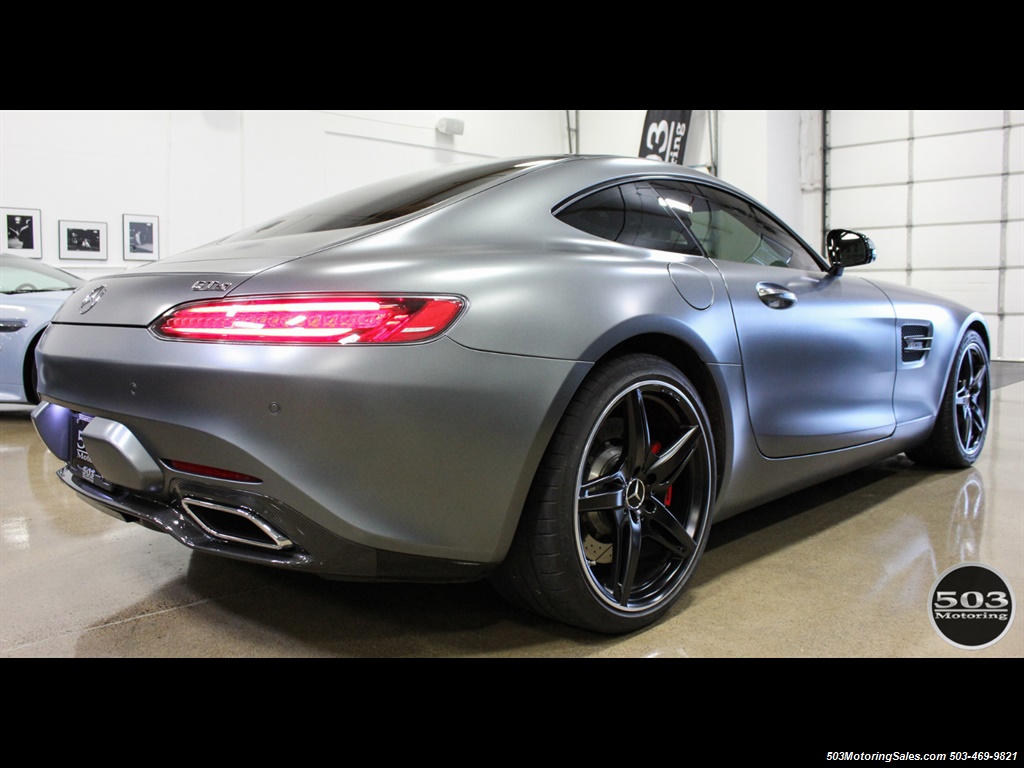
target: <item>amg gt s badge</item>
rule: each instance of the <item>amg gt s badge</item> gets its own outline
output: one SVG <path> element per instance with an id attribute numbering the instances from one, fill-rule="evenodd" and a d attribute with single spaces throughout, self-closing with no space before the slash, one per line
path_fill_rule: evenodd
<path id="1" fill-rule="evenodd" d="M 84 314 L 93 308 L 103 296 L 106 291 L 106 285 L 101 285 L 88 293 L 80 303 L 80 314 Z"/>
<path id="2" fill-rule="evenodd" d="M 196 281 L 191 287 L 191 291 L 228 291 L 234 283 L 209 280 L 207 281 Z"/>

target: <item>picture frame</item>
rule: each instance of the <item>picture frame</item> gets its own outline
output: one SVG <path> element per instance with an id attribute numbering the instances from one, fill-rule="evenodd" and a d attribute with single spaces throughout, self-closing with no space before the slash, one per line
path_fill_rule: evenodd
<path id="1" fill-rule="evenodd" d="M 76 221 L 72 220 L 59 220 L 59 259 L 92 260 L 106 261 L 107 257 L 107 222 Z"/>
<path id="2" fill-rule="evenodd" d="M 0 211 L 0 216 L 7 229 L 7 239 L 3 251 L 35 259 L 42 259 L 41 222 L 41 210 L 35 209 L 2 207 Z"/>
<path id="3" fill-rule="evenodd" d="M 159 236 L 159 217 L 151 215 L 123 214 L 123 258 L 127 261 L 153 261 L 160 259 Z"/>

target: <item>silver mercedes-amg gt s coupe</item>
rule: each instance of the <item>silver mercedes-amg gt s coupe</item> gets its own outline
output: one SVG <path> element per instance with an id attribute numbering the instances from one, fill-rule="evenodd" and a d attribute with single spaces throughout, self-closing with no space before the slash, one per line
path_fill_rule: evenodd
<path id="1" fill-rule="evenodd" d="M 47 447 L 67 465 L 57 475 L 87 503 L 120 519 L 154 528 L 201 552 L 341 579 L 460 581 L 487 577 L 512 601 L 570 625 L 613 634 L 642 628 L 666 613 L 698 566 L 712 522 L 900 452 L 937 467 L 968 467 L 982 451 L 989 408 L 989 335 L 981 315 L 926 293 L 848 273 L 876 256 L 869 237 L 842 229 L 828 233 L 825 259 L 759 203 L 713 176 L 645 159 L 568 156 L 501 160 L 449 166 L 340 194 L 191 251 L 83 285 L 59 310 L 38 348 L 40 403 L 32 418 Z"/>

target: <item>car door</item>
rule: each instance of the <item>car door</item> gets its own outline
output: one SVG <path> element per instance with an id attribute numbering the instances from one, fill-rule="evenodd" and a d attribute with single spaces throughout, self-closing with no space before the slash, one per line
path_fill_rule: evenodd
<path id="1" fill-rule="evenodd" d="M 868 281 L 849 275 L 830 275 L 804 244 L 764 211 L 738 196 L 715 188 L 686 183 L 653 183 L 700 243 L 724 279 L 732 307 L 743 367 L 751 425 L 760 451 L 768 457 L 781 458 L 842 449 L 891 436 L 895 426 L 893 404 L 896 352 L 895 313 L 884 293 Z"/>

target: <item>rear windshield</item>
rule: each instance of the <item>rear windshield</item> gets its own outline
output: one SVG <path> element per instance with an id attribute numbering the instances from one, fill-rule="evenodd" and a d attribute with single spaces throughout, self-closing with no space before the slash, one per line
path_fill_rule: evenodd
<path id="1" fill-rule="evenodd" d="M 303 233 L 336 230 L 384 222 L 411 214 L 539 164 L 549 162 L 554 158 L 533 158 L 454 165 L 390 179 L 346 192 L 314 203 L 257 226 L 245 229 L 226 238 L 222 242 L 259 239 Z"/>

